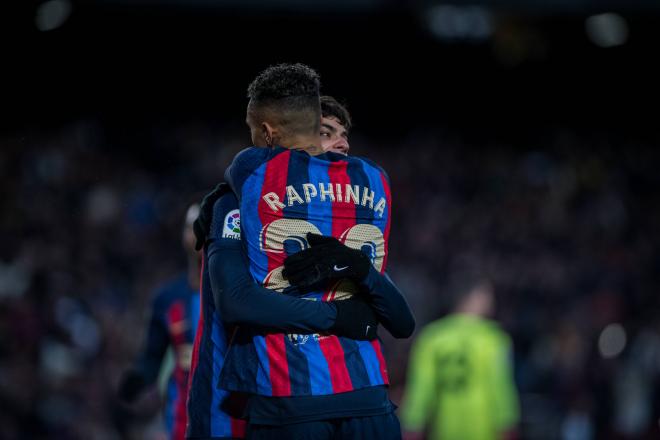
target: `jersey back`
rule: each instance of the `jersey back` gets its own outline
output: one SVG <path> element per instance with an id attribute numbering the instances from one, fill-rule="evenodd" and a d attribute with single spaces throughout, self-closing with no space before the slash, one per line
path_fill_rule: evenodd
<path id="1" fill-rule="evenodd" d="M 305 235 L 310 232 L 335 237 L 348 246 L 365 252 L 379 271 L 385 272 L 390 224 L 391 199 L 388 178 L 378 166 L 364 159 L 329 153 L 313 157 L 304 152 L 282 149 L 249 148 L 238 155 L 225 175 L 239 198 L 242 237 L 253 278 L 268 288 L 288 294 L 299 294 L 282 275 L 284 258 L 309 247 Z M 272 396 L 329 395 L 388 383 L 387 371 L 379 341 L 360 341 L 332 335 L 287 335 L 279 333 L 264 334 L 252 329 L 239 329 L 229 352 L 221 384 L 228 389 Z M 301 296 L 308 299 L 327 301 L 347 299 L 359 288 L 350 281 L 342 280 L 322 291 L 308 292 Z"/>

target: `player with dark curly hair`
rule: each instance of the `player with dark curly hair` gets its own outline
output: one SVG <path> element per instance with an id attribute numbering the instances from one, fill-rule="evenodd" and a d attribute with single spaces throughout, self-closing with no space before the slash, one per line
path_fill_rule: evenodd
<path id="1" fill-rule="evenodd" d="M 248 89 L 247 121 L 255 146 L 240 153 L 224 175 L 236 195 L 223 193 L 214 204 L 210 231 L 205 250 L 208 260 L 208 275 L 223 319 L 242 321 L 226 311 L 244 289 L 256 281 L 268 289 L 320 303 L 336 303 L 338 322 L 344 303 L 360 297 L 370 303 L 384 327 L 396 337 L 409 337 L 414 327 L 414 321 L 404 298 L 385 274 L 390 217 L 389 183 L 386 174 L 373 162 L 321 150 L 321 112 L 318 75 L 304 65 L 279 65 L 268 69 L 258 76 Z M 343 337 L 330 332 L 298 332 L 266 331 L 254 325 L 240 325 L 234 334 L 216 386 L 224 390 L 248 395 L 248 438 L 400 438 L 399 424 L 387 395 L 388 375 L 379 340 L 367 336 L 372 329 L 367 324 L 364 337 Z M 240 237 L 217 233 L 234 210 L 240 217 Z M 243 264 L 244 254 L 248 260 L 250 277 L 237 276 L 237 264 Z M 255 299 L 253 306 L 261 315 L 261 308 Z"/>
<path id="2" fill-rule="evenodd" d="M 250 128 L 252 140 L 255 146 L 260 147 L 279 145 L 291 145 L 296 149 L 303 149 L 314 155 L 322 153 L 319 139 L 321 112 L 319 98 L 320 81 L 318 75 L 310 68 L 301 64 L 279 65 L 264 71 L 248 86 L 248 98 L 250 99 L 247 110 L 246 122 Z"/>

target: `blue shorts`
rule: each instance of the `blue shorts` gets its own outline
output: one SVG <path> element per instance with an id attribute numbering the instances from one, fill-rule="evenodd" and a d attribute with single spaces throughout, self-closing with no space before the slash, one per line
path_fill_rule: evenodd
<path id="1" fill-rule="evenodd" d="M 401 429 L 397 416 L 392 412 L 388 414 L 364 417 L 330 419 L 274 426 L 266 425 L 248 424 L 246 438 L 257 440 L 278 440 L 282 439 L 299 440 L 338 440 L 342 439 L 369 440 L 401 440 Z"/>

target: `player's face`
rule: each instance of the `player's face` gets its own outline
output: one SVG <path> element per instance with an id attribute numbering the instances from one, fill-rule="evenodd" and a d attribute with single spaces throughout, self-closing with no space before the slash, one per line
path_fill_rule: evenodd
<path id="1" fill-rule="evenodd" d="M 348 140 L 348 135 L 347 131 L 337 118 L 333 117 L 321 117 L 321 145 L 324 152 L 330 151 L 348 156 L 348 154 L 350 148 Z"/>

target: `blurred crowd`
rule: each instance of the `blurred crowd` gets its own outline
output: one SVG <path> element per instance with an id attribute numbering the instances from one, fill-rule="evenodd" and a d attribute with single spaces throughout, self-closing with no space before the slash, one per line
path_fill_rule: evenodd
<path id="1" fill-rule="evenodd" d="M 610 130 L 575 131 L 566 127 L 547 128 L 536 134 L 508 140 L 492 133 L 428 126 L 411 129 L 406 138 L 381 141 L 353 133 L 350 153 L 370 157 L 387 169 L 393 184 L 393 214 L 389 269 L 412 305 L 419 327 L 447 313 L 446 287 L 451 274 L 466 267 L 484 270 L 494 281 L 498 303 L 497 318 L 513 337 L 515 374 L 522 405 L 521 439 L 658 438 L 660 414 L 660 270 L 660 153 L 651 139 L 633 139 Z M 250 142 L 246 132 L 209 121 L 144 123 L 130 126 L 83 120 L 56 127 L 34 127 L 0 137 L 0 439 L 46 438 L 87 439 L 162 438 L 155 410 L 125 408 L 116 399 L 117 380 L 142 344 L 152 290 L 184 269 L 185 259 L 180 243 L 180 230 L 186 208 L 220 180 L 232 157 Z M 391 398 L 398 403 L 405 388 L 405 373 L 410 340 L 397 342 L 383 333 L 392 380 Z"/>

